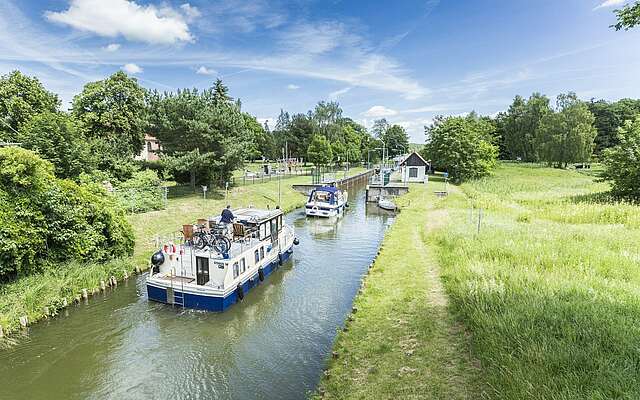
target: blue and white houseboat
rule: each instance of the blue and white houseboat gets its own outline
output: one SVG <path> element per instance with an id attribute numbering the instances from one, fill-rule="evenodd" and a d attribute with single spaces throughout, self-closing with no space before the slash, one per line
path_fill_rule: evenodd
<path id="1" fill-rule="evenodd" d="M 146 281 L 148 297 L 151 300 L 183 307 L 211 311 L 223 311 L 244 298 L 245 294 L 258 285 L 289 258 L 293 251 L 293 245 L 298 243 L 292 226 L 284 224 L 282 210 L 267 210 L 247 208 L 234 211 L 235 222 L 229 225 L 230 248 L 223 252 L 218 252 L 213 245 L 198 249 L 187 240 L 184 244 L 176 245 L 169 243 L 153 255 L 151 261 L 152 267 Z M 220 222 L 218 217 L 209 222 L 213 224 Z"/>
<path id="2" fill-rule="evenodd" d="M 332 186 L 323 186 L 312 189 L 305 207 L 305 212 L 306 216 L 319 217 L 326 217 L 324 218 L 343 216 L 347 203 L 348 192 L 344 192 L 337 188 Z"/>

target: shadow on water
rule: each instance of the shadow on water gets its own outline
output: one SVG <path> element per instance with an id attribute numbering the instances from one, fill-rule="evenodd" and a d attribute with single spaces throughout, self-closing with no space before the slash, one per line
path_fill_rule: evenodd
<path id="1" fill-rule="evenodd" d="M 220 399 L 302 399 L 315 387 L 336 332 L 346 317 L 363 275 L 376 252 L 386 228 L 393 220 L 393 215 L 364 204 L 364 191 L 352 189 L 353 199 L 345 217 L 336 222 L 308 220 L 300 209 L 288 214 L 287 222 L 293 225 L 301 244 L 295 248 L 293 258 L 263 284 L 249 293 L 243 302 L 220 314 L 185 310 L 147 301 L 143 277 L 132 279 L 111 292 L 96 296 L 86 305 L 70 307 L 68 315 L 46 321 L 31 328 L 27 337 L 12 348 L 0 350 L 0 399 L 165 399 L 215 398 Z"/>

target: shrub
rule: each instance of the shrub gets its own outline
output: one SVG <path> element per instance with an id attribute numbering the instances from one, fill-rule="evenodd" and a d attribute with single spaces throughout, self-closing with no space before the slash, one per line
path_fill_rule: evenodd
<path id="1" fill-rule="evenodd" d="M 0 152 L 0 280 L 5 280 L 39 271 L 44 265 L 69 260 L 90 261 L 100 261 L 131 254 L 134 242 L 132 229 L 126 219 L 124 212 L 114 199 L 99 185 L 79 185 L 70 181 L 57 179 L 53 173 L 53 165 L 37 156 L 34 152 L 19 148 L 2 148 Z"/>
<path id="2" fill-rule="evenodd" d="M 640 116 L 633 121 L 626 121 L 623 127 L 619 128 L 618 135 L 620 142 L 617 146 L 605 150 L 604 155 L 604 162 L 606 169 L 603 175 L 605 179 L 613 181 L 612 190 L 615 195 L 635 200 L 640 200 Z"/>
<path id="3" fill-rule="evenodd" d="M 118 200 L 125 209 L 134 212 L 144 212 L 152 210 L 158 210 L 163 208 L 163 189 L 161 186 L 161 181 L 155 171 L 149 170 L 143 170 L 134 173 L 132 178 L 118 185 L 116 189 L 116 196 Z"/>

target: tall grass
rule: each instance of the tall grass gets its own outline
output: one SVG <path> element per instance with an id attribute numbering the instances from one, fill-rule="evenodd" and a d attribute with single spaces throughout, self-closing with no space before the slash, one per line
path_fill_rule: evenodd
<path id="1" fill-rule="evenodd" d="M 508 165 L 500 168 L 493 177 L 463 185 L 464 194 L 453 196 L 447 203 L 454 221 L 437 235 L 443 280 L 455 312 L 472 334 L 473 352 L 482 364 L 484 380 L 491 389 L 488 397 L 498 399 L 581 399 L 640 398 L 640 267 L 640 207 L 628 204 L 606 204 L 580 200 L 607 189 L 607 185 L 586 174 L 529 166 Z M 479 235 L 477 229 L 477 208 L 483 208 L 484 217 Z"/>

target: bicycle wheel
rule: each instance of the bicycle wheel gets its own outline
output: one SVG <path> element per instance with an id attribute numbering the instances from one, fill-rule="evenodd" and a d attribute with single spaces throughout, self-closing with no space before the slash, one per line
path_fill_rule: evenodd
<path id="1" fill-rule="evenodd" d="M 228 252 L 231 246 L 231 243 L 228 238 L 222 236 L 218 236 L 213 239 L 213 245 L 215 250 L 222 254 L 224 254 Z"/>
<path id="2" fill-rule="evenodd" d="M 204 238 L 200 235 L 194 235 L 193 240 L 192 238 L 193 243 L 193 247 L 198 250 L 202 250 L 206 246 L 206 242 Z"/>

